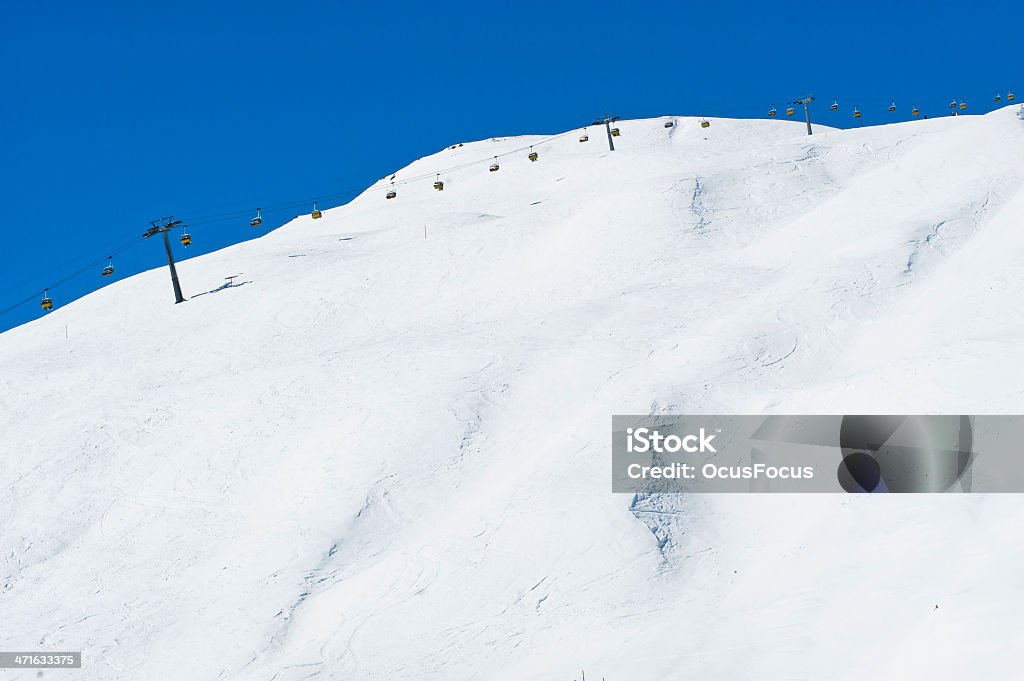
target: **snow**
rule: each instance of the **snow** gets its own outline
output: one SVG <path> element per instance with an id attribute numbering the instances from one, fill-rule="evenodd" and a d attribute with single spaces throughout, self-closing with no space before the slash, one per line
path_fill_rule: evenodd
<path id="1" fill-rule="evenodd" d="M 583 668 L 592 679 L 942 679 L 1015 677 L 1014 650 L 1024 649 L 1021 500 L 1013 495 L 850 497 L 835 495 L 628 496 L 610 493 L 610 415 L 639 413 L 1020 413 L 1024 407 L 1021 315 L 1024 124 L 1010 107 L 987 114 L 840 131 L 819 126 L 809 138 L 802 122 L 713 119 L 705 131 L 691 118 L 623 120 L 611 154 L 598 127 L 582 145 L 575 131 L 543 145 L 544 136 L 488 140 L 438 152 L 396 173 L 397 200 L 384 200 L 387 178 L 317 222 L 303 215 L 268 236 L 179 264 L 188 303 L 175 306 L 165 268 L 121 281 L 0 336 L 0 445 L 6 470 L 0 489 L 0 650 L 84 650 L 83 670 L 46 670 L 49 679 L 346 679 L 518 681 L 577 678 Z M 541 160 L 530 164 L 524 151 L 500 158 L 500 172 L 486 172 L 490 157 L 533 145 Z M 444 192 L 432 190 L 434 173 L 479 159 L 485 163 L 442 174 Z M 5 679 L 35 678 L 35 671 L 6 671 Z"/>

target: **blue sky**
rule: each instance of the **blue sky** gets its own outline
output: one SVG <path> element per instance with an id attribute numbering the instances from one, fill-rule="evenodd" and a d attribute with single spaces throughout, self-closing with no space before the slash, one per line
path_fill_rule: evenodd
<path id="1" fill-rule="evenodd" d="M 6 238 L 0 256 L 0 310 L 32 295 L 134 237 L 154 218 L 172 214 L 186 218 L 305 200 L 362 186 L 450 143 L 501 135 L 557 132 L 589 122 L 600 111 L 636 118 L 663 114 L 764 117 L 768 107 L 810 92 L 819 98 L 815 119 L 845 127 L 853 124 L 849 106 L 859 105 L 866 125 L 908 118 L 911 103 L 938 117 L 952 96 L 967 98 L 974 114 L 992 109 L 994 92 L 1015 88 L 1024 96 L 1024 57 L 1017 37 L 1024 11 L 1017 2 L 929 3 L 910 0 L 883 3 L 781 2 L 517 2 L 274 2 L 74 3 L 63 1 L 0 5 L 0 128 L 5 134 L 0 166 L 0 221 Z M 252 230 L 245 218 L 193 226 L 194 246 L 178 257 L 197 255 L 263 233 L 305 208 L 269 214 L 262 231 Z M 162 264 L 159 244 L 143 242 L 116 258 L 117 278 Z M 98 266 L 50 291 L 58 306 L 104 284 Z M 0 331 L 41 315 L 37 299 L 0 316 Z M 834 96 L 845 106 L 837 115 L 826 110 Z M 892 98 L 902 107 L 894 118 L 884 110 Z"/>

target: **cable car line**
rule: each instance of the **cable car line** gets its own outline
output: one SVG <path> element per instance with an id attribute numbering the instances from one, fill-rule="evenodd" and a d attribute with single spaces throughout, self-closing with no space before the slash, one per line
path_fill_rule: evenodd
<path id="1" fill-rule="evenodd" d="M 542 139 L 531 144 L 495 155 L 488 159 L 479 159 L 433 172 L 392 181 L 386 185 L 375 183 L 368 187 L 364 186 L 332 194 L 320 195 L 310 199 L 270 205 L 259 210 L 264 214 L 307 205 L 312 201 L 323 202 L 354 197 L 368 191 L 385 190 L 391 191 L 393 187 L 429 179 L 431 175 L 437 176 L 462 170 L 487 163 L 493 164 L 497 158 L 514 155 L 528 150 L 532 152 L 532 148 L 548 143 L 571 134 L 575 134 L 575 131 L 569 131 Z M 189 225 L 200 225 L 233 220 L 252 213 L 252 207 L 238 210 L 198 216 L 186 219 Z"/>
<path id="2" fill-rule="evenodd" d="M 250 226 L 257 227 L 262 226 L 264 213 L 273 213 L 313 203 L 313 210 L 309 215 L 314 219 L 322 217 L 322 211 L 317 207 L 317 203 L 345 199 L 349 200 L 367 192 L 386 189 L 386 198 L 396 198 L 398 186 L 434 178 L 433 188 L 439 191 L 445 188 L 440 176 L 487 163 L 491 172 L 498 171 L 500 158 L 519 154 L 527 150 L 529 161 L 536 161 L 539 155 L 534 148 L 570 135 L 576 135 L 579 129 L 572 129 L 490 157 L 464 163 L 440 170 L 396 180 L 393 174 L 388 184 L 382 184 L 380 180 L 370 185 L 304 200 L 287 202 L 256 209 L 256 215 L 249 220 Z M 42 292 L 44 310 L 52 309 L 52 300 L 49 295 L 49 290 L 54 289 L 106 263 L 100 275 L 107 278 L 114 273 L 113 257 L 133 247 L 143 240 L 142 236 L 134 238 L 109 252 L 107 256 L 98 259 L 45 287 Z M 189 219 L 188 223 L 194 226 L 240 219 L 252 215 L 252 207 L 233 211 L 202 215 Z M 27 297 L 0 310 L 0 317 L 36 299 L 41 292 L 37 290 Z M 966 99 L 952 99 L 949 105 L 950 110 L 955 114 L 968 108 Z M 186 247 L 193 242 L 183 223 L 180 243 Z M 579 142 L 588 142 L 588 126 L 584 126 Z M 1011 90 L 1007 90 L 1006 101 L 1012 102 L 1017 98 Z M 701 127 L 707 128 L 711 123 L 701 116 L 700 121 Z M 773 118 L 778 114 L 774 104 L 767 114 Z M 854 106 L 854 118 L 861 119 L 861 111 Z M 910 113 L 916 117 L 921 111 L 915 105 Z M 786 116 L 792 116 L 795 112 L 791 106 L 786 109 Z M 839 107 L 835 98 L 830 108 L 834 111 Z M 992 100 L 997 103 L 1002 99 L 998 92 Z M 888 106 L 890 112 L 895 112 L 895 101 Z M 618 136 L 619 131 L 616 127 L 611 134 Z M 664 127 L 672 127 L 668 121 Z"/>
<path id="3" fill-rule="evenodd" d="M 36 299 L 42 293 L 44 297 L 48 297 L 48 291 L 56 288 L 88 272 L 94 271 L 94 269 L 106 261 L 110 261 L 113 257 L 130 249 L 142 241 L 142 237 L 137 237 L 119 247 L 111 251 L 109 255 L 91 262 L 72 273 L 55 282 L 48 285 L 41 290 L 37 290 L 33 292 L 25 298 L 0 310 L 0 316 L 4 315 Z"/>
<path id="4" fill-rule="evenodd" d="M 322 216 L 322 211 L 315 205 L 321 201 L 353 198 L 365 192 L 387 188 L 391 199 L 396 196 L 395 186 L 419 181 L 432 175 L 439 178 L 442 173 L 449 173 L 490 162 L 493 166 L 499 158 L 520 153 L 527 149 L 534 155 L 533 147 L 542 145 L 576 132 L 570 131 L 545 138 L 528 145 L 492 156 L 490 160 L 486 158 L 461 164 L 436 172 L 392 181 L 389 186 L 373 185 L 331 194 L 321 195 L 312 200 L 313 210 L 309 215 L 315 219 Z M 106 256 L 97 259 L 57 281 L 43 288 L 44 297 L 52 302 L 48 292 L 96 268 L 106 262 L 107 266 L 101 272 L 101 276 L 109 276 L 114 273 L 105 274 L 107 267 L 112 268 L 112 258 L 141 242 L 144 237 L 136 237 L 117 248 L 110 250 Z M 203 215 L 187 220 L 193 226 L 239 219 L 244 216 L 251 216 L 252 208 Z M 257 209 L 257 216 L 250 219 L 250 226 L 260 226 L 263 221 L 262 216 L 267 213 L 272 213 L 309 204 L 310 199 L 277 204 Z M 41 292 L 37 290 L 30 295 L 0 310 L 1 316 L 37 299 Z M 186 247 L 192 244 L 191 235 L 183 225 L 179 241 Z"/>

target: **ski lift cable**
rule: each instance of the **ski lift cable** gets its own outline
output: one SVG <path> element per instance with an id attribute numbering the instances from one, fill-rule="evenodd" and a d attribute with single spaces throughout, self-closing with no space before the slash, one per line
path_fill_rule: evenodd
<path id="1" fill-rule="evenodd" d="M 0 316 L 31 302 L 43 291 L 52 290 L 88 272 L 110 258 L 123 252 L 142 241 L 142 237 L 135 237 L 129 241 L 113 249 L 107 251 L 108 255 L 99 258 L 60 279 L 20 300 L 0 310 Z M 386 188 L 392 185 L 375 185 L 368 187 L 353 188 L 342 192 L 322 195 L 313 199 L 307 199 L 272 205 L 262 208 L 263 213 L 271 213 L 307 205 L 311 200 L 324 201 L 353 198 L 365 192 Z M 200 216 L 188 220 L 188 224 L 197 225 L 209 224 L 236 219 L 251 212 L 250 208 Z M 394 183 L 403 185 L 429 178 L 441 173 L 449 173 L 490 162 L 495 156 L 465 163 L 422 175 L 403 179 Z M 521 152 L 532 147 L 543 145 L 570 134 L 575 134 L 575 130 L 558 134 L 519 148 L 498 154 L 497 157 L 504 157 Z"/>
<path id="2" fill-rule="evenodd" d="M 67 275 L 62 278 L 39 290 L 33 292 L 25 298 L 8 306 L 0 310 L 0 317 L 34 300 L 45 291 L 52 290 L 86 273 L 91 271 L 107 260 L 128 250 L 142 241 L 142 237 L 137 237 L 117 248 L 110 251 L 108 255 L 91 262 L 72 273 Z"/>
<path id="3" fill-rule="evenodd" d="M 494 158 L 501 158 L 521 153 L 528 150 L 532 147 L 537 147 L 551 142 L 557 139 L 570 135 L 575 135 L 578 129 L 576 129 L 558 134 L 518 148 L 497 154 L 492 154 L 490 157 L 469 162 L 448 168 L 434 171 L 420 175 L 395 181 L 395 185 L 412 183 L 428 179 L 438 174 L 448 173 L 474 166 L 492 163 Z M 378 189 L 383 188 L 383 185 L 375 185 L 369 189 Z"/>
<path id="4" fill-rule="evenodd" d="M 262 208 L 264 213 L 271 213 L 307 205 L 311 201 L 325 202 L 332 200 L 352 198 L 366 192 L 391 188 L 395 186 L 408 184 L 437 176 L 443 173 L 450 173 L 486 163 L 490 163 L 494 159 L 520 153 L 525 150 L 544 145 L 566 136 L 576 134 L 578 129 L 574 129 L 545 138 L 525 146 L 477 160 L 384 184 L 379 181 L 368 187 L 362 187 L 331 194 L 322 195 L 314 198 L 273 205 Z M 109 252 L 109 256 L 105 256 L 48 286 L 44 290 L 52 289 L 85 273 L 111 256 L 122 252 L 142 241 L 140 236 Z M 187 221 L 191 224 L 200 225 L 232 220 L 251 213 L 251 208 L 198 216 Z M 37 291 L 25 299 L 0 310 L 0 316 L 5 314 L 31 301 L 41 292 Z"/>
<path id="5" fill-rule="evenodd" d="M 450 173 L 491 162 L 495 159 L 521 153 L 526 150 L 547 144 L 566 136 L 576 134 L 578 129 L 574 129 L 545 138 L 528 145 L 477 160 L 384 184 L 379 181 L 368 187 L 353 188 L 342 192 L 322 195 L 314 198 L 277 204 L 262 208 L 263 213 L 271 213 L 307 205 L 311 201 L 325 202 L 333 200 L 353 198 L 366 192 L 392 188 L 396 186 L 414 183 L 446 173 Z M 203 225 L 232 220 L 251 213 L 251 207 L 232 211 L 198 216 L 187 220 L 192 225 Z M 104 261 L 109 256 L 105 256 L 48 286 L 44 290 L 53 289 L 83 274 Z M 25 299 L 0 310 L 1 316 L 33 300 L 41 292 L 37 291 Z M 142 238 L 134 238 L 124 245 L 111 251 L 110 255 L 118 254 L 140 242 Z"/>
<path id="6" fill-rule="evenodd" d="M 322 195 L 316 198 L 271 205 L 260 209 L 266 214 L 306 205 L 312 200 L 322 202 L 332 200 L 353 198 L 365 192 L 391 188 L 395 186 L 408 184 L 487 163 L 491 163 L 493 159 L 506 157 L 547 144 L 564 137 L 577 134 L 575 129 L 547 137 L 521 147 L 480 159 L 388 183 L 384 185 L 376 183 L 368 187 L 353 188 L 342 192 Z M 136 237 L 123 245 L 108 252 L 108 255 L 94 261 L 78 270 L 43 288 L 43 290 L 53 289 L 89 271 L 109 258 L 122 252 L 141 242 L 142 237 Z M 190 225 L 202 225 L 231 220 L 252 212 L 251 208 L 198 216 L 187 220 Z M 26 298 L 0 310 L 0 315 L 4 315 L 17 308 L 32 301 L 41 291 L 37 291 Z"/>
<path id="7" fill-rule="evenodd" d="M 271 213 L 307 205 L 311 201 L 323 202 L 332 200 L 353 198 L 365 192 L 391 188 L 423 180 L 490 162 L 494 159 L 501 158 L 522 152 L 549 143 L 566 136 L 576 134 L 578 129 L 574 129 L 548 137 L 525 146 L 473 161 L 384 184 L 379 181 L 370 186 L 352 189 L 337 193 L 322 195 L 314 198 L 272 205 L 262 208 L 263 213 Z M 44 291 L 56 288 L 91 270 L 109 258 L 125 251 L 142 241 L 142 237 L 136 237 L 121 246 L 109 251 L 109 255 L 98 259 L 42 289 Z M 190 224 L 201 225 L 233 220 L 252 212 L 251 208 L 199 216 L 187 220 Z M 36 291 L 27 297 L 0 310 L 0 317 L 34 300 L 42 291 Z"/>
<path id="8" fill-rule="evenodd" d="M 141 242 L 142 238 L 140 237 L 110 252 L 109 255 L 98 259 L 44 288 L 54 289 L 71 280 L 87 272 L 91 271 L 107 260 L 126 251 Z"/>
<path id="9" fill-rule="evenodd" d="M 301 200 L 278 204 L 273 204 L 262 208 L 263 213 L 270 213 L 291 208 L 302 207 L 313 201 L 321 202 L 357 196 L 364 192 L 389 188 L 392 184 L 383 185 L 375 183 L 369 187 L 364 186 L 330 194 L 321 195 Z M 487 158 L 472 161 L 408 178 L 394 181 L 394 186 L 403 185 L 428 179 L 438 174 L 450 173 L 491 162 L 495 155 Z M 187 219 L 188 223 L 194 225 L 209 224 L 233 219 L 247 215 L 252 212 L 252 207 L 234 211 L 198 216 Z M 551 136 L 522 147 L 497 154 L 496 157 L 500 158 L 520 153 L 531 148 L 543 145 L 576 132 L 576 129 Z"/>

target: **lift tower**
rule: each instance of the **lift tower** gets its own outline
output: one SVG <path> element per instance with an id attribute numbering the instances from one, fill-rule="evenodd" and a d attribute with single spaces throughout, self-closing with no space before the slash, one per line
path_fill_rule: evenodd
<path id="1" fill-rule="evenodd" d="M 174 292 L 176 305 L 184 301 L 167 232 L 182 225 L 182 220 L 174 220 L 172 215 L 171 217 L 162 218 L 152 221 L 151 226 L 143 235 L 144 238 L 148 238 L 157 234 L 162 234 L 164 244 Z"/>
<path id="2" fill-rule="evenodd" d="M 598 118 L 594 123 L 594 125 L 604 125 L 606 129 L 607 137 L 610 151 L 615 151 L 611 126 L 612 123 L 620 120 L 618 116 L 609 114 L 605 114 L 604 116 Z"/>
<path id="3" fill-rule="evenodd" d="M 812 135 L 811 120 L 809 112 L 809 104 L 816 99 L 812 96 L 808 96 L 793 102 L 794 105 L 803 105 L 805 109 L 807 130 L 807 134 L 808 136 Z"/>

